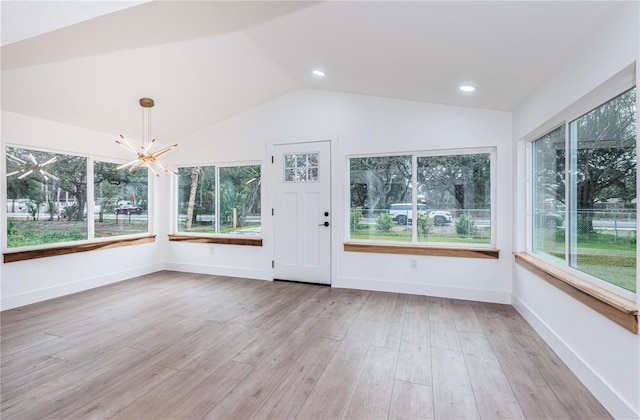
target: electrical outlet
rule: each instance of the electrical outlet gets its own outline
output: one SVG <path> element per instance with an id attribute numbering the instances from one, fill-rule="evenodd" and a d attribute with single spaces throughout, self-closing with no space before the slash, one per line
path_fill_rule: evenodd
<path id="1" fill-rule="evenodd" d="M 213 255 L 215 254 L 215 247 L 210 247 L 210 254 Z"/>
<path id="2" fill-rule="evenodd" d="M 410 267 L 413 269 L 417 269 L 417 259 L 413 258 L 411 258 L 410 261 Z"/>

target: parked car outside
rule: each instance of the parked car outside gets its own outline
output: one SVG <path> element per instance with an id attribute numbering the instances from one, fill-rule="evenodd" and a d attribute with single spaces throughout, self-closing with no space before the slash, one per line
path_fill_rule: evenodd
<path id="1" fill-rule="evenodd" d="M 406 225 L 412 223 L 412 203 L 395 203 L 390 205 L 390 214 L 395 222 L 401 225 Z M 417 206 L 419 215 L 428 212 L 430 218 L 432 218 L 436 226 L 442 226 L 448 223 L 452 223 L 452 216 L 450 212 L 430 209 L 426 204 L 418 204 Z"/>
<path id="2" fill-rule="evenodd" d="M 561 214 L 549 211 L 540 210 L 536 210 L 535 214 L 534 219 L 535 226 L 540 227 L 544 227 L 552 229 L 562 226 L 564 222 L 564 218 Z"/>
<path id="3" fill-rule="evenodd" d="M 143 210 L 142 208 L 138 206 L 129 205 L 125 205 L 115 209 L 114 212 L 116 215 L 123 214 L 128 215 L 133 214 L 137 214 L 137 215 L 141 214 Z"/>

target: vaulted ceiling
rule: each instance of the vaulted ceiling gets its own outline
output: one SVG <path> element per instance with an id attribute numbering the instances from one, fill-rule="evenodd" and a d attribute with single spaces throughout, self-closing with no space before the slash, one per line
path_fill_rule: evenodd
<path id="1" fill-rule="evenodd" d="M 357 1 L 353 2 L 239 1 L 6 1 L 0 2 L 2 10 L 2 109 L 117 135 L 139 136 L 141 120 L 138 98 L 153 97 L 153 136 L 167 143 L 299 88 L 312 88 L 506 111 L 511 111 L 528 96 L 560 62 L 620 6 L 620 2 L 600 1 L 423 1 Z M 479 88 L 474 94 L 463 94 L 456 89 L 460 83 L 472 83 Z M 310 74 L 315 67 L 327 72 L 322 80 Z"/>

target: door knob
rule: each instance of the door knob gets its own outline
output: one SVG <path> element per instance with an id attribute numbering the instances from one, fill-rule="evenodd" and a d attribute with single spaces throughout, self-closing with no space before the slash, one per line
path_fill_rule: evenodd
<path id="1" fill-rule="evenodd" d="M 323 226 L 327 227 L 329 226 L 329 222 L 327 221 L 324 222 L 324 223 L 317 225 L 319 226 Z"/>

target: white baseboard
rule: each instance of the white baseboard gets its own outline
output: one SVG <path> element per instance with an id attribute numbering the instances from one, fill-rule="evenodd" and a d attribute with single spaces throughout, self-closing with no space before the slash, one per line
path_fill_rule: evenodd
<path id="1" fill-rule="evenodd" d="M 634 412 L 633 408 L 622 399 L 619 396 L 579 355 L 575 353 L 572 349 L 561 337 L 555 333 L 551 327 L 529 307 L 516 296 L 512 296 L 512 305 L 535 330 L 549 346 L 572 371 L 585 386 L 616 419 L 640 419 L 640 413 Z"/>
<path id="2" fill-rule="evenodd" d="M 263 269 L 254 269 L 241 267 L 197 264 L 188 264 L 176 262 L 165 262 L 163 267 L 167 270 L 190 273 L 215 275 L 263 280 L 273 280 L 272 271 Z"/>
<path id="3" fill-rule="evenodd" d="M 1 310 L 7 310 L 59 297 L 110 284 L 163 270 L 163 263 L 156 263 L 149 265 L 103 275 L 62 284 L 47 288 L 40 289 L 21 294 L 9 296 L 3 296 L 0 300 L 0 306 Z"/>
<path id="4" fill-rule="evenodd" d="M 511 304 L 511 293 L 507 292 L 491 290 L 462 288 L 431 285 L 422 283 L 408 282 L 392 282 L 388 281 L 349 277 L 339 277 L 333 283 L 331 287 L 388 292 L 412 294 L 464 300 L 480 301 L 485 302 L 507 304 Z"/>

